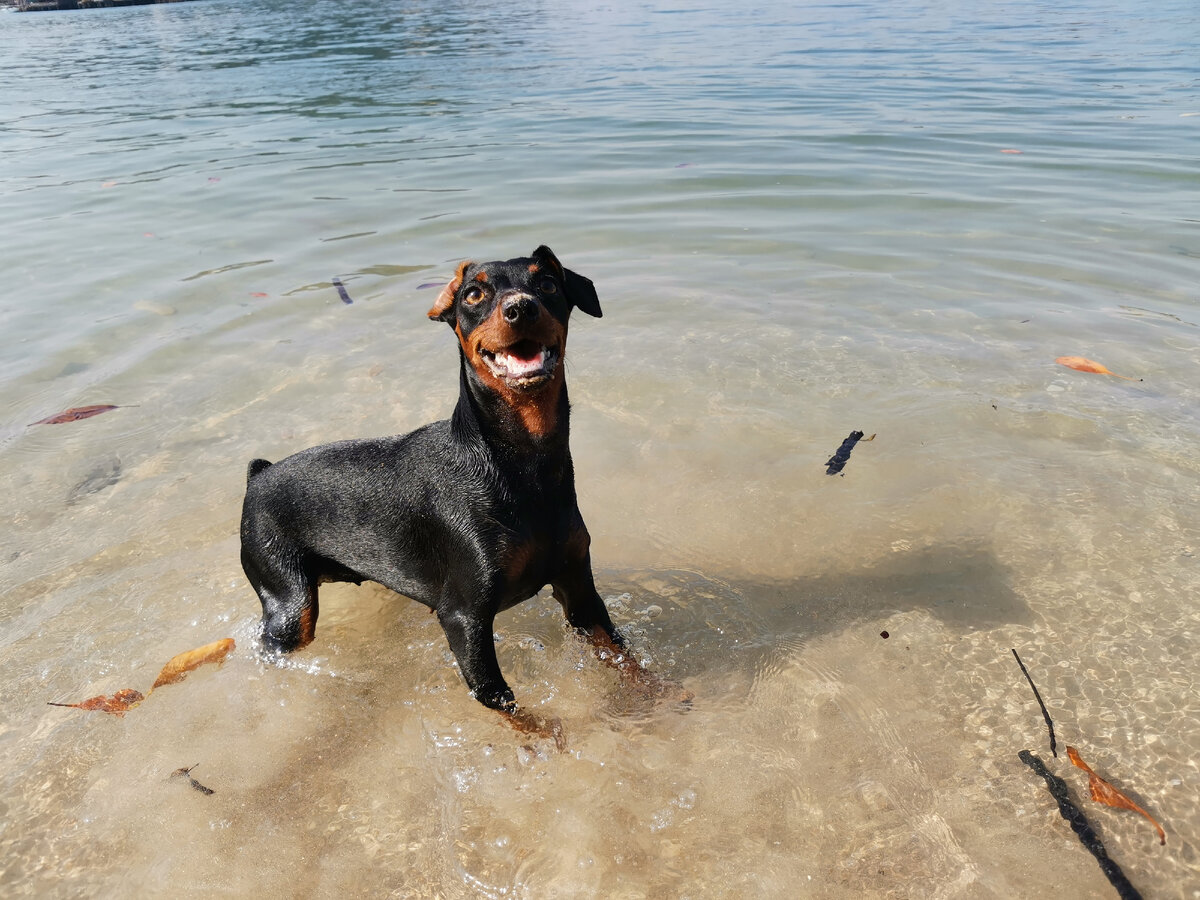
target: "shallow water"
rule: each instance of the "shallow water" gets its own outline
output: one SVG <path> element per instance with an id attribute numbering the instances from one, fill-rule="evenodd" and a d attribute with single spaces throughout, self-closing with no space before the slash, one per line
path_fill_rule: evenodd
<path id="1" fill-rule="evenodd" d="M 206 0 L 121 10 L 0 16 L 0 208 L 7 287 L 0 304 L 0 471 L 6 538 L 0 573 L 0 881 L 5 895 L 1038 897 L 1112 894 L 1017 751 L 1030 747 L 1068 781 L 1114 857 L 1147 897 L 1200 897 L 1200 702 L 1198 692 L 1200 285 L 1200 15 L 1190 1 L 1130 13 L 1114 2 L 771 4 L 763 6 L 421 4 Z M 316 643 L 277 667 L 255 654 L 258 603 L 239 569 L 236 533 L 246 461 L 340 438 L 400 432 L 450 413 L 456 390 L 454 338 L 423 315 L 458 259 L 521 256 L 543 241 L 597 283 L 605 318 L 574 320 L 569 368 L 575 465 L 601 591 L 640 655 L 695 693 L 691 708 L 638 703 L 564 628 L 556 603 L 543 595 L 497 619 L 500 662 L 523 704 L 563 720 L 568 751 L 514 734 L 469 698 L 429 613 L 377 587 L 325 586 Z M 148 686 L 171 655 L 227 635 L 239 649 L 119 718 L 44 705 Z M 1051 758 L 1040 713 L 1009 651 L 1019 649 L 1055 718 L 1059 737 L 1166 826 L 1165 847 L 1141 817 L 1090 803 L 1083 774 Z M 823 464 L 853 428 L 877 435 L 833 478 Z M 122 408 L 65 426 L 27 424 L 93 402 Z M 1090 356 L 1134 382 L 1057 367 L 1059 355 Z M 193 763 L 205 796 L 169 774 Z"/>

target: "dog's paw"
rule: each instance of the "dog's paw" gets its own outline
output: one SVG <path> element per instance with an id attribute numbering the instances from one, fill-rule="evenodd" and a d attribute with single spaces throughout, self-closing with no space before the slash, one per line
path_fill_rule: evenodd
<path id="1" fill-rule="evenodd" d="M 502 713 L 510 726 L 521 733 L 552 740 L 558 752 L 564 752 L 567 747 L 566 739 L 561 720 L 552 716 L 542 716 L 519 709 L 515 709 Z"/>
<path id="2" fill-rule="evenodd" d="M 628 681 L 631 689 L 639 696 L 650 701 L 659 701 L 690 706 L 694 698 L 694 693 L 686 688 L 681 683 L 640 667 L 636 674 L 629 676 Z"/>

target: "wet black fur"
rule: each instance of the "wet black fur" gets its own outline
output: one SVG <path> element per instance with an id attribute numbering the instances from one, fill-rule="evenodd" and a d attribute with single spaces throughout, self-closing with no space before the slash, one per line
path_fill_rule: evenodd
<path id="1" fill-rule="evenodd" d="M 599 629 L 620 646 L 624 646 L 593 583 L 586 528 L 578 510 L 568 438 L 568 402 L 564 383 L 558 398 L 557 428 L 540 438 L 527 432 L 499 393 L 488 387 L 467 360 L 460 347 L 460 395 L 452 417 L 401 436 L 338 442 L 307 449 L 274 464 L 257 458 L 249 466 L 241 529 L 243 567 L 263 606 L 262 639 L 267 647 L 287 653 L 310 639 L 315 629 L 319 582 L 372 580 L 428 606 L 436 613 L 473 697 L 491 708 L 514 710 L 515 699 L 499 668 L 493 639 L 493 618 L 551 584 L 570 624 L 584 633 Z M 474 265 L 465 270 L 451 307 L 438 317 L 467 335 L 490 315 L 501 294 L 511 287 L 536 300 L 539 313 L 553 316 L 564 325 L 573 307 L 597 317 L 602 314 L 592 281 L 562 268 L 547 247 L 538 247 L 532 257 Z M 480 270 L 486 271 L 489 296 L 471 306 L 462 299 Z M 518 547 L 527 549 L 529 562 L 515 578 L 503 571 L 503 561 Z M 547 274 L 554 278 L 554 291 L 545 291 Z M 532 262 L 542 265 L 539 274 L 528 271 Z"/>

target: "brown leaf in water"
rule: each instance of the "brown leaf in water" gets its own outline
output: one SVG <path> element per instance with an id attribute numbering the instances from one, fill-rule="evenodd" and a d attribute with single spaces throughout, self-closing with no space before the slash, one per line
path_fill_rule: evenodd
<path id="1" fill-rule="evenodd" d="M 151 690 L 183 680 L 187 674 L 202 665 L 209 663 L 222 663 L 229 652 L 235 648 L 235 641 L 231 638 L 225 638 L 175 656 L 163 667 Z"/>
<path id="2" fill-rule="evenodd" d="M 88 418 L 102 413 L 120 408 L 116 405 L 100 404 L 68 409 L 60 413 L 35 422 L 30 425 L 51 424 L 60 424 Z"/>
<path id="3" fill-rule="evenodd" d="M 1142 815 L 1152 823 L 1157 831 L 1160 838 L 1160 844 L 1165 844 L 1165 832 L 1156 820 L 1147 812 L 1106 781 L 1098 776 L 1082 759 L 1073 747 L 1068 746 L 1066 750 L 1070 761 L 1077 767 L 1088 773 L 1091 796 L 1094 801 L 1116 808 L 1132 810 Z"/>
<path id="4" fill-rule="evenodd" d="M 1104 374 L 1130 381 L 1140 380 L 1128 376 L 1120 375 L 1111 371 L 1103 365 L 1087 358 L 1076 356 L 1061 356 L 1054 361 L 1059 364 L 1079 371 L 1100 374 Z"/>
<path id="5" fill-rule="evenodd" d="M 98 696 L 76 703 L 61 703 L 51 702 L 47 705 L 82 709 L 87 710 L 98 710 L 118 716 L 123 718 L 124 713 L 141 703 L 145 698 L 140 692 L 132 689 L 118 690 L 112 697 Z"/>
<path id="6" fill-rule="evenodd" d="M 164 666 L 149 693 L 159 687 L 183 680 L 187 674 L 202 665 L 213 662 L 220 664 L 235 646 L 233 638 L 225 638 L 196 649 L 176 655 Z M 141 703 L 147 696 L 134 689 L 123 689 L 115 693 L 112 697 L 98 696 L 76 703 L 63 703 L 51 702 L 47 705 L 102 711 L 119 716 Z"/>

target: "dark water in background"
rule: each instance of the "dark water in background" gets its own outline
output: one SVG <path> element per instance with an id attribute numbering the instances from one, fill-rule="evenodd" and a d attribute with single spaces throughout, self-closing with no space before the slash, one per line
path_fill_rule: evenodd
<path id="1" fill-rule="evenodd" d="M 0 486 L 6 499 L 0 577 L 0 880 L 6 894 L 649 896 L 1022 896 L 1102 894 L 1108 888 L 1015 753 L 1047 750 L 1039 716 L 1007 650 L 1021 648 L 1067 741 L 1165 823 L 1165 849 L 1136 815 L 1088 806 L 1113 854 L 1147 895 L 1190 897 L 1199 878 L 1196 663 L 1200 372 L 1200 11 L 1189 1 L 1136 10 L 1104 2 L 768 4 L 759 7 L 544 3 L 204 2 L 0 18 L 0 213 L 6 289 L 0 297 Z M 569 753 L 524 747 L 466 696 L 435 624 L 407 602 L 368 588 L 326 587 L 317 642 L 281 669 L 253 656 L 257 603 L 237 567 L 236 527 L 245 461 L 332 439 L 405 430 L 448 413 L 455 395 L 453 339 L 423 313 L 459 258 L 522 255 L 543 241 L 597 284 L 606 317 L 574 323 L 570 352 L 575 460 L 601 589 L 642 653 L 697 693 L 692 710 L 638 709 L 563 631 L 555 605 L 543 597 L 497 620 L 502 665 L 522 701 L 563 718 Z M 119 720 L 42 705 L 147 685 L 171 654 L 229 634 L 240 648 L 220 670 L 200 672 Z M 879 434 L 833 479 L 822 464 L 853 428 Z M 70 426 L 26 426 L 51 413 L 95 402 L 126 407 Z M 164 776 L 196 761 L 217 793 L 204 798 Z M 1137 383 L 1056 367 L 1058 355 L 1087 355 Z"/>

